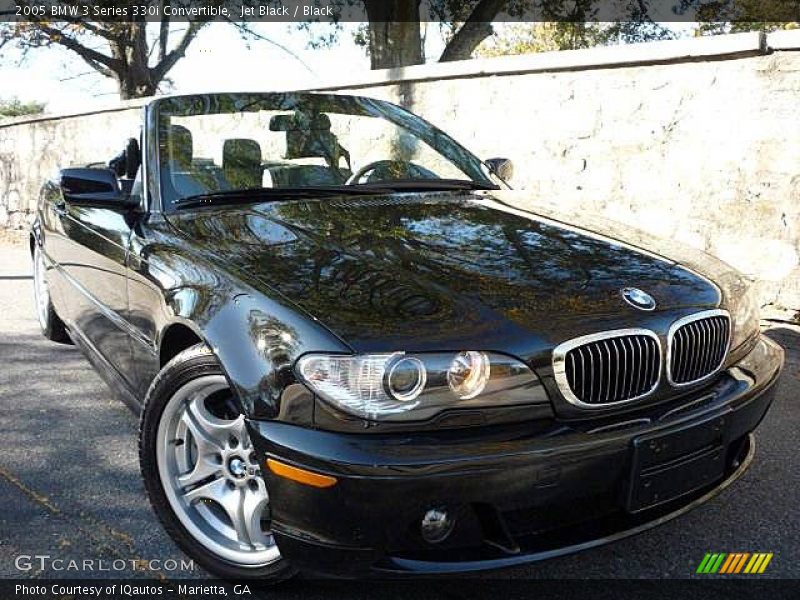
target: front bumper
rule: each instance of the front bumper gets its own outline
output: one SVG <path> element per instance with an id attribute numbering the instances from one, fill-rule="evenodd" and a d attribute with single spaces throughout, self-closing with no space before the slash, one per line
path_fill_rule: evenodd
<path id="1" fill-rule="evenodd" d="M 300 484 L 265 470 L 272 517 L 272 530 L 283 555 L 302 570 L 340 576 L 454 573 L 507 567 L 570 553 L 637 533 L 675 517 L 712 497 L 746 471 L 754 452 L 752 433 L 769 408 L 783 361 L 783 350 L 764 336 L 741 362 L 725 371 L 713 385 L 640 413 L 604 423 L 556 422 L 536 431 L 531 423 L 468 430 L 386 435 L 328 433 L 272 421 L 250 421 L 251 436 L 262 459 L 271 458 L 337 478 L 336 485 L 323 489 Z M 443 543 L 432 545 L 423 541 L 418 528 L 424 512 L 433 507 L 444 507 L 457 519 L 454 531 Z"/>

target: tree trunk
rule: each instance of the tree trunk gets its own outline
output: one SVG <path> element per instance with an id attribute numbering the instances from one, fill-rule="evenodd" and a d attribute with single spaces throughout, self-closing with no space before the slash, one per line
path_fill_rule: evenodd
<path id="1" fill-rule="evenodd" d="M 147 23 L 142 19 L 126 23 L 106 24 L 78 18 L 60 24 L 40 19 L 25 26 L 24 30 L 13 29 L 17 35 L 22 31 L 20 44 L 24 49 L 58 44 L 79 56 L 93 69 L 105 77 L 114 79 L 117 83 L 121 100 L 155 95 L 159 85 L 178 61 L 184 57 L 187 49 L 209 20 L 195 20 L 188 23 L 178 43 L 169 51 L 169 20 L 162 20 L 159 28 L 158 45 L 158 63 L 150 67 L 150 50 L 147 34 Z M 110 53 L 106 54 L 97 48 L 100 40 L 109 47 Z M 85 41 L 76 33 L 76 29 L 81 33 L 91 33 Z"/>
<path id="2" fill-rule="evenodd" d="M 505 4 L 505 0 L 481 0 L 477 5 L 464 23 L 447 45 L 439 60 L 441 62 L 469 59 L 480 43 L 493 33 L 492 22 Z"/>
<path id="3" fill-rule="evenodd" d="M 445 48 L 439 60 L 441 62 L 461 60 L 467 60 L 471 58 L 472 54 L 482 41 L 493 33 L 493 29 L 491 23 L 474 23 L 466 22 L 458 31 Z"/>
<path id="4" fill-rule="evenodd" d="M 364 0 L 369 22 L 369 49 L 372 69 L 394 68 L 424 63 L 420 25 L 419 0 Z"/>
<path id="5" fill-rule="evenodd" d="M 127 34 L 126 44 L 112 49 L 113 53 L 121 58 L 122 68 L 117 77 L 119 85 L 120 98 L 127 99 L 151 96 L 156 93 L 158 84 L 148 63 L 149 54 L 146 31 L 146 25 L 144 21 L 138 21 L 130 24 Z"/>
<path id="6" fill-rule="evenodd" d="M 123 100 L 152 96 L 156 94 L 157 88 L 157 84 L 153 84 L 152 80 L 141 80 L 134 77 L 132 73 L 128 72 L 118 77 L 118 86 L 120 97 Z"/>

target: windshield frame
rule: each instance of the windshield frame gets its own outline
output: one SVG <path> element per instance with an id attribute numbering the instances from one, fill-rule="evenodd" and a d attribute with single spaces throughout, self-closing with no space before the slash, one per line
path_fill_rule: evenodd
<path id="1" fill-rule="evenodd" d="M 244 92 L 240 93 L 218 93 L 171 96 L 154 100 L 149 107 L 149 124 L 153 143 L 149 145 L 153 152 L 151 163 L 158 175 L 149 179 L 151 185 L 157 186 L 157 195 L 162 213 L 173 213 L 180 208 L 180 200 L 176 202 L 165 201 L 161 151 L 161 134 L 164 123 L 170 116 L 200 116 L 206 114 L 234 114 L 238 112 L 265 110 L 292 110 L 299 106 L 316 105 L 322 107 L 339 105 L 343 110 L 332 110 L 326 111 L 384 119 L 399 128 L 409 132 L 453 164 L 464 173 L 468 181 L 483 185 L 488 189 L 496 189 L 497 185 L 483 161 L 465 147 L 439 128 L 405 108 L 389 102 L 361 96 L 337 94 L 282 92 L 278 93 Z"/>

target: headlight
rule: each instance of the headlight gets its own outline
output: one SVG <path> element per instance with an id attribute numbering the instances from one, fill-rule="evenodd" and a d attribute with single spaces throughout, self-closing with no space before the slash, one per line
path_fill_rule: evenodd
<path id="1" fill-rule="evenodd" d="M 483 391 L 490 376 L 490 364 L 488 356 L 482 352 L 469 351 L 459 353 L 453 360 L 447 373 L 447 378 L 450 389 L 461 399 L 469 399 L 475 397 Z"/>
<path id="2" fill-rule="evenodd" d="M 389 354 L 355 355 L 306 355 L 297 360 L 296 371 L 300 380 L 326 401 L 349 413 L 365 419 L 387 421 L 420 420 L 427 419 L 446 409 L 487 406 L 531 404 L 547 400 L 536 376 L 526 365 L 515 359 L 494 353 L 468 351 L 456 353 L 407 354 L 400 352 Z"/>
<path id="3" fill-rule="evenodd" d="M 424 365 L 419 359 L 411 357 L 402 357 L 390 364 L 386 377 L 387 390 L 392 397 L 401 402 L 409 402 L 416 399 L 420 394 L 425 386 L 427 378 L 427 373 Z"/>
<path id="4" fill-rule="evenodd" d="M 753 287 L 742 278 L 741 283 L 728 291 L 728 302 L 732 323 L 732 338 L 731 349 L 736 349 L 750 337 L 759 330 L 759 319 L 760 307 Z"/>

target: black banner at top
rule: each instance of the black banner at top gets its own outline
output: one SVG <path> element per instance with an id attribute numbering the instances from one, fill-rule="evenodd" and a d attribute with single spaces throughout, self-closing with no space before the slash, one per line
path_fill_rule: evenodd
<path id="1" fill-rule="evenodd" d="M 21 23 L 36 21 L 113 22 L 147 21 L 156 22 L 166 19 L 175 22 L 187 21 L 318 22 L 462 22 L 467 20 L 481 22 L 538 22 L 542 21 L 597 22 L 612 21 L 637 22 L 750 21 L 779 22 L 800 21 L 800 0 L 766 0 L 761 4 L 747 0 L 434 0 L 0 0 L 0 21 Z"/>

